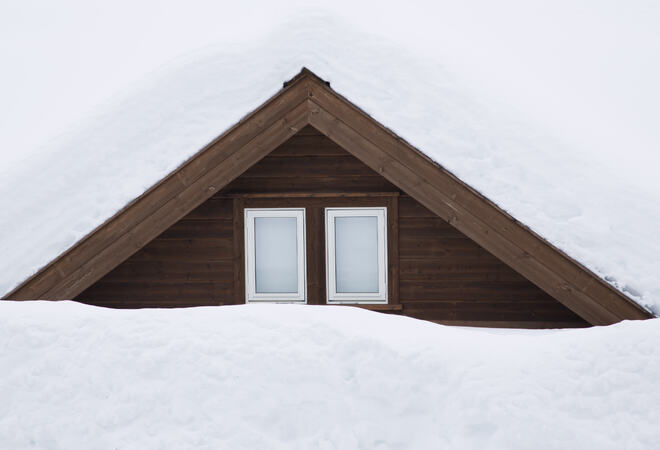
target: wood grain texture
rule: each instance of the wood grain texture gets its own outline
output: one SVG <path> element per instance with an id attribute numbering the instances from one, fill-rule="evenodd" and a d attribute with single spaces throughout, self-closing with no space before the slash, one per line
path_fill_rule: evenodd
<path id="1" fill-rule="evenodd" d="M 269 177 L 255 177 L 244 174 L 162 233 L 154 240 L 78 297 L 82 301 L 116 307 L 177 306 L 241 303 L 245 301 L 244 272 L 243 208 L 302 207 L 306 208 L 308 304 L 325 304 L 326 294 L 324 207 L 386 206 L 388 211 L 389 305 L 369 305 L 368 309 L 437 321 L 472 323 L 482 323 L 486 320 L 501 324 L 569 324 L 573 326 L 587 326 L 583 320 L 412 198 L 385 181 L 389 190 L 369 192 L 373 170 L 312 128 L 306 127 L 252 167 L 256 173 L 263 167 L 281 167 L 274 177 L 285 177 L 295 180 L 294 193 L 274 191 Z M 327 166 L 325 171 L 301 171 L 302 163 L 316 157 L 336 161 L 341 158 L 350 161 L 338 165 L 355 168 L 356 172 L 352 185 L 354 191 L 319 193 L 313 190 L 318 179 L 331 175 L 337 164 Z M 289 159 L 296 176 L 290 177 L 285 166 L 274 163 L 274 159 Z M 297 148 L 302 156 L 291 154 L 289 148 Z M 302 152 L 299 140 L 303 140 L 307 149 Z"/>
<path id="2" fill-rule="evenodd" d="M 84 303 L 121 308 L 168 307 L 197 306 L 232 304 L 236 302 L 235 283 L 235 243 L 242 245 L 241 237 L 234 239 L 233 210 L 234 199 L 212 198 L 177 222 L 78 296 L 76 300 Z M 242 231 L 242 220 L 239 227 Z"/>

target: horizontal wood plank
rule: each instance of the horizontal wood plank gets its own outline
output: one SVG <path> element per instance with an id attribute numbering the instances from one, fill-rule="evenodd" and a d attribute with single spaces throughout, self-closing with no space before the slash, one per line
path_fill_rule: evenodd
<path id="1" fill-rule="evenodd" d="M 218 195 L 214 195 L 205 201 L 186 215 L 183 219 L 188 219 L 192 220 L 199 219 L 207 220 L 214 219 L 219 219 L 232 220 L 232 200 Z"/>
<path id="2" fill-rule="evenodd" d="M 173 259 L 169 261 L 161 259 L 146 259 L 142 260 L 132 257 L 120 265 L 98 282 L 111 283 L 117 282 L 124 283 L 140 283 L 157 281 L 180 282 L 203 281 L 211 281 L 233 277 L 233 261 L 229 259 L 201 262 L 192 260 Z"/>
<path id="3" fill-rule="evenodd" d="M 231 240 L 233 236 L 232 219 L 190 219 L 184 218 L 173 225 L 157 237 L 160 239 L 185 239 L 194 236 L 202 236 L 213 239 L 226 239 Z"/>
<path id="4" fill-rule="evenodd" d="M 296 198 L 303 199 L 326 198 L 367 198 L 371 199 L 375 197 L 387 197 L 398 196 L 399 192 L 325 192 L 304 191 L 300 192 L 264 192 L 225 194 L 220 194 L 229 198 L 252 198 L 275 199 Z"/>
<path id="5" fill-rule="evenodd" d="M 228 187 L 226 192 L 229 194 L 242 193 L 254 193 L 266 191 L 285 192 L 307 192 L 311 191 L 322 192 L 336 192 L 340 191 L 351 192 L 377 192 L 392 191 L 396 190 L 393 185 L 381 177 L 377 175 L 354 177 L 338 177 L 331 175 L 320 177 L 270 177 L 264 180 L 259 180 L 252 178 L 240 178 L 231 183 Z"/>
<path id="6" fill-rule="evenodd" d="M 375 172 L 358 160 L 350 155 L 343 156 L 322 158 L 314 156 L 291 158 L 277 158 L 267 157 L 251 168 L 243 174 L 243 178 L 295 177 L 313 178 L 316 177 L 326 177 L 330 173 L 334 177 L 354 177 L 376 175 Z"/>
<path id="7" fill-rule="evenodd" d="M 549 329 L 572 328 L 582 328 L 587 326 L 584 322 L 562 321 L 544 321 L 540 320 L 536 321 L 510 321 L 506 320 L 502 321 L 488 320 L 482 320 L 478 321 L 472 320 L 429 320 L 441 325 L 454 326 L 476 327 L 497 328 Z"/>

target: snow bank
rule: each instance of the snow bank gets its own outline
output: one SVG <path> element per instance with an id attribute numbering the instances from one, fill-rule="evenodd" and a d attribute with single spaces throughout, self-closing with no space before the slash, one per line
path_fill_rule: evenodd
<path id="1" fill-rule="evenodd" d="M 391 449 L 395 448 L 508 449 L 653 449 L 660 443 L 660 346 L 660 320 L 622 323 L 611 327 L 556 331 L 488 330 L 450 327 L 346 307 L 260 305 L 172 310 L 110 310 L 73 303 L 1 302 L 0 311 L 0 448 L 96 449 L 203 448 L 226 449 Z"/>
<path id="2" fill-rule="evenodd" d="M 307 11 L 266 37 L 251 43 L 223 44 L 192 53 L 165 66 L 125 90 L 84 120 L 72 125 L 67 132 L 21 162 L 0 167 L 0 293 L 6 293 L 82 238 L 266 99 L 305 65 L 330 82 L 334 88 L 530 227 L 644 306 L 660 312 L 660 239 L 656 236 L 660 225 L 660 192 L 635 186 L 608 167 L 598 164 L 592 150 L 564 142 L 541 126 L 530 125 L 526 117 L 463 84 L 461 78 L 427 49 L 399 45 L 385 38 L 359 31 L 336 17 Z"/>

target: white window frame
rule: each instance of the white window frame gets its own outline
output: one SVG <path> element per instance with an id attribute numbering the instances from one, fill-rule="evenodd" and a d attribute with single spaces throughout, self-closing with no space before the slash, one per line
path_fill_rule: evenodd
<path id="1" fill-rule="evenodd" d="M 325 208 L 326 263 L 326 287 L 328 304 L 388 304 L 388 273 L 387 250 L 387 207 L 355 207 L 353 208 Z M 379 289 L 378 293 L 338 293 L 336 288 L 335 217 L 377 217 L 378 229 L 378 259 Z"/>
<path id="2" fill-rule="evenodd" d="M 246 303 L 257 302 L 307 303 L 306 254 L 305 208 L 244 208 L 245 249 L 245 277 Z M 259 217 L 289 217 L 296 218 L 297 229 L 296 233 L 297 253 L 298 284 L 296 293 L 256 293 L 255 262 L 256 257 L 255 250 L 255 219 Z"/>

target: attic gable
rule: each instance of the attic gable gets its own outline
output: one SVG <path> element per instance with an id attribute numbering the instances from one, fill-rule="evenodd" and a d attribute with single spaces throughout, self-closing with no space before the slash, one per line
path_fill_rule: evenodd
<path id="1" fill-rule="evenodd" d="M 391 250 L 389 280 L 391 291 L 387 304 L 356 306 L 447 324 L 498 327 L 533 328 L 579 327 L 588 325 L 564 306 L 503 263 L 312 127 L 307 126 L 152 241 L 76 297 L 76 301 L 113 308 L 180 307 L 242 304 L 246 302 L 245 267 L 243 211 L 247 208 L 305 208 L 307 241 L 306 266 L 307 289 L 305 303 L 313 305 L 327 304 L 325 254 L 322 248 L 327 236 L 323 228 L 324 208 L 342 206 L 385 206 L 395 228 L 388 231 Z"/>
<path id="2" fill-rule="evenodd" d="M 496 206 L 329 88 L 326 83 L 304 68 L 301 73 L 285 85 L 280 92 L 215 140 L 180 167 L 5 297 L 11 299 L 67 299 L 75 297 L 174 223 L 239 176 L 266 155 L 307 125 L 311 125 L 398 187 L 579 315 L 592 324 L 609 324 L 624 319 L 638 319 L 651 317 L 646 311 L 572 259 L 522 225 Z"/>

